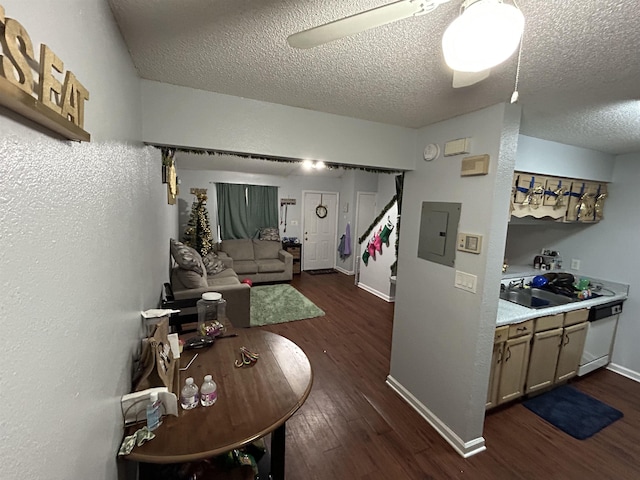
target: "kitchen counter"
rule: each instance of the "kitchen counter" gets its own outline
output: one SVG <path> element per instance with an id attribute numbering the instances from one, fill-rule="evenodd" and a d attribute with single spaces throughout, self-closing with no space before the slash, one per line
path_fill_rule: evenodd
<path id="1" fill-rule="evenodd" d="M 627 299 L 629 285 L 602 280 L 582 275 L 576 275 L 577 278 L 588 278 L 594 286 L 601 285 L 601 291 L 593 290 L 603 296 L 552 307 L 536 309 L 526 307 L 501 299 L 499 301 L 496 326 L 518 323 L 534 318 L 566 312 L 591 307 L 608 303 L 612 301 Z M 548 273 L 530 268 L 518 268 L 503 275 L 502 283 L 507 284 L 515 279 L 524 278 L 526 285 L 536 275 Z M 561 269 L 554 272 L 563 272 Z"/>

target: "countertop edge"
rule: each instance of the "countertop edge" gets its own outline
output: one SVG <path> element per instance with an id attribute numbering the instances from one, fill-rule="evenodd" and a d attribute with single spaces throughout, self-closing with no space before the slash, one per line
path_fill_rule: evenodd
<path id="1" fill-rule="evenodd" d="M 506 300 L 499 299 L 498 310 L 496 324 L 497 327 L 504 325 L 519 323 L 530 319 L 553 315 L 595 306 L 605 304 L 613 301 L 626 300 L 629 296 L 625 293 L 620 293 L 610 296 L 604 296 L 548 308 L 534 309 L 515 304 Z"/>

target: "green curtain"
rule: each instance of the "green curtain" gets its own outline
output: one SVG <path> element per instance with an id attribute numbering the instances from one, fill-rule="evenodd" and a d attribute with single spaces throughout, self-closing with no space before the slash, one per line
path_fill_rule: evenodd
<path id="1" fill-rule="evenodd" d="M 216 193 L 218 204 L 218 221 L 220 226 L 221 240 L 232 239 L 251 238 L 255 237 L 260 227 L 278 227 L 278 218 L 277 187 L 220 183 L 216 183 Z"/>
<path id="2" fill-rule="evenodd" d="M 247 185 L 248 208 L 249 210 L 250 225 L 254 232 L 258 232 L 259 229 L 265 227 L 278 227 L 278 192 L 277 187 L 268 186 Z"/>
<path id="3" fill-rule="evenodd" d="M 216 183 L 216 192 L 218 207 L 218 222 L 220 226 L 221 240 L 245 238 L 250 238 L 248 209 L 246 203 L 246 186 L 238 184 Z"/>

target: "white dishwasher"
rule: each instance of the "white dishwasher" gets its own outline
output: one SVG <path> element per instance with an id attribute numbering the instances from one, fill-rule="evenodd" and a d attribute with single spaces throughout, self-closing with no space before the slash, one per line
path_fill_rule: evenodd
<path id="1" fill-rule="evenodd" d="M 621 300 L 602 305 L 595 306 L 590 309 L 588 330 L 586 335 L 585 344 L 578 372 L 579 377 L 586 374 L 609 363 L 619 315 L 622 311 L 622 305 L 625 300 Z"/>

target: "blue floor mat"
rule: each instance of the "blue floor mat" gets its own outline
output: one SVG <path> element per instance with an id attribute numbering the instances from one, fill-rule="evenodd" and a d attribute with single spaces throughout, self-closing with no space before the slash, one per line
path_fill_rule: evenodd
<path id="1" fill-rule="evenodd" d="M 566 433 L 580 440 L 588 438 L 617 420 L 623 417 L 623 413 L 583 393 L 572 387 L 565 385 L 530 399 L 522 402 L 524 406 L 545 420 Z"/>

